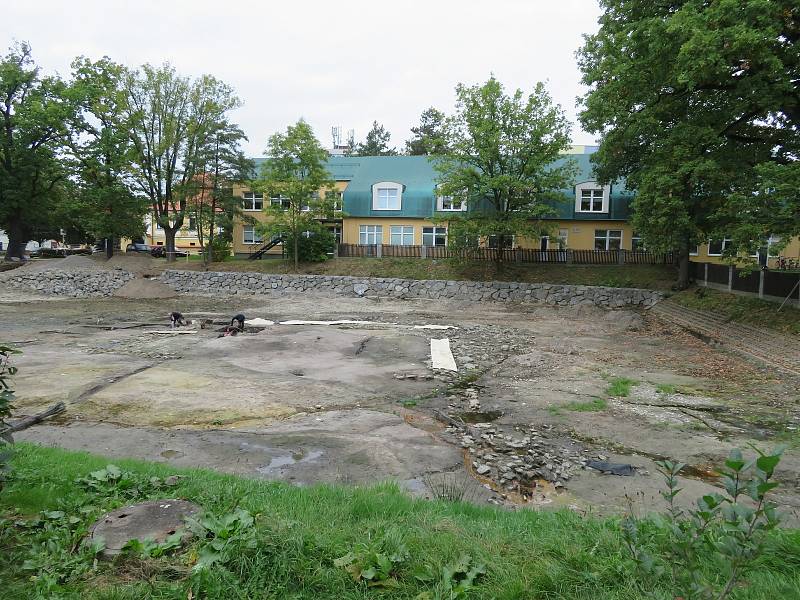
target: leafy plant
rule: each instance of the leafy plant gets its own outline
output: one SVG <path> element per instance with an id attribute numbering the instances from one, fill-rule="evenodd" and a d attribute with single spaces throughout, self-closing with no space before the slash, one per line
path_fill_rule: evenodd
<path id="1" fill-rule="evenodd" d="M 105 468 L 91 472 L 85 477 L 76 479 L 76 483 L 88 491 L 106 496 L 115 495 L 127 498 L 134 498 L 149 495 L 156 491 L 176 485 L 180 478 L 175 475 L 164 479 L 157 477 L 144 478 L 133 473 L 121 470 L 117 465 L 109 464 Z"/>
<path id="2" fill-rule="evenodd" d="M 661 494 L 668 502 L 668 511 L 664 518 L 651 521 L 657 535 L 666 536 L 668 549 L 659 557 L 648 550 L 654 539 L 643 539 L 642 522 L 629 515 L 622 522 L 623 538 L 635 564 L 645 576 L 659 578 L 669 571 L 674 588 L 687 597 L 722 600 L 729 596 L 748 569 L 762 552 L 766 532 L 775 528 L 779 521 L 775 503 L 767 501 L 767 494 L 779 484 L 771 481 L 784 449 L 780 448 L 769 454 L 753 447 L 758 457 L 746 462 L 740 449 L 732 450 L 721 472 L 726 494 L 707 494 L 696 501 L 697 509 L 683 510 L 675 502 L 680 491 L 678 475 L 685 465 L 669 461 L 658 462 L 659 470 L 665 479 L 667 489 Z"/>
<path id="3" fill-rule="evenodd" d="M 217 564 L 224 564 L 230 560 L 234 551 L 242 545 L 247 548 L 252 548 L 256 547 L 255 530 L 255 520 L 249 512 L 243 509 L 236 510 L 220 517 L 207 513 L 197 518 L 191 517 L 186 519 L 187 528 L 201 541 L 197 551 L 197 560 L 193 568 L 193 573 L 197 573 Z"/>
<path id="4" fill-rule="evenodd" d="M 162 542 L 157 542 L 153 539 L 147 538 L 143 540 L 135 539 L 130 539 L 123 547 L 121 551 L 138 555 L 143 557 L 158 558 L 179 549 L 182 545 L 185 530 L 179 529 L 170 535 Z"/>
<path id="5" fill-rule="evenodd" d="M 615 397 L 627 397 L 629 394 L 632 387 L 638 383 L 636 381 L 628 378 L 619 377 L 611 380 L 609 385 L 606 390 L 607 395 Z"/>
<path id="6" fill-rule="evenodd" d="M 396 544 L 392 549 L 388 539 L 384 538 L 378 542 L 358 544 L 355 549 L 334 561 L 335 566 L 345 568 L 351 575 L 354 581 L 365 581 L 368 586 L 381 587 L 397 587 L 397 570 L 410 556 L 404 544 Z"/>
<path id="7" fill-rule="evenodd" d="M 594 398 L 590 401 L 586 402 L 571 402 L 566 405 L 565 408 L 572 411 L 581 412 L 596 412 L 604 410 L 607 408 L 607 402 L 601 398 Z"/>
<path id="8" fill-rule="evenodd" d="M 19 351 L 9 346 L 0 344 L 0 492 L 3 488 L 3 483 L 7 478 L 10 469 L 9 465 L 12 454 L 9 446 L 12 441 L 9 431 L 9 425 L 6 420 L 10 415 L 13 407 L 14 391 L 11 385 L 11 377 L 17 373 L 17 367 L 10 364 L 10 359 L 13 354 L 18 354 Z"/>
<path id="9" fill-rule="evenodd" d="M 453 600 L 466 597 L 467 593 L 473 588 L 477 579 L 487 572 L 484 564 L 475 562 L 471 556 L 464 554 L 454 563 L 445 566 L 438 575 L 428 566 L 421 569 L 414 575 L 418 580 L 435 584 L 435 590 L 421 593 L 417 596 L 415 600 Z"/>
<path id="10" fill-rule="evenodd" d="M 657 384 L 656 387 L 656 391 L 661 394 L 672 394 L 676 393 L 677 389 L 675 385 L 671 384 Z"/>

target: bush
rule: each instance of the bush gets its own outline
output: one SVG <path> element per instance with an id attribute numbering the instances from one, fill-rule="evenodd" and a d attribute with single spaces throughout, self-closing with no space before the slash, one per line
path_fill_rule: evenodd
<path id="1" fill-rule="evenodd" d="M 320 226 L 315 231 L 311 231 L 309 236 L 301 235 L 298 240 L 298 258 L 300 262 L 308 263 L 311 262 L 323 262 L 329 258 L 329 254 L 333 251 L 336 240 L 334 235 L 326 227 Z M 287 258 L 293 258 L 294 241 L 291 235 L 286 235 L 283 242 L 284 253 Z"/>
<path id="2" fill-rule="evenodd" d="M 215 237 L 212 244 L 207 247 L 206 252 L 211 252 L 211 262 L 222 262 L 228 259 L 231 254 L 231 243 L 220 237 Z"/>

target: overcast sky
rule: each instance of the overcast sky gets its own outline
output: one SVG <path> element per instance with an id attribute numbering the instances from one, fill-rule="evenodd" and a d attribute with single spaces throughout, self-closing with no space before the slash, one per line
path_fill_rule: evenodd
<path id="1" fill-rule="evenodd" d="M 6 0 L 0 21 L 0 40 L 6 48 L 14 39 L 31 43 L 35 60 L 47 71 L 68 75 L 71 59 L 80 54 L 95 59 L 105 55 L 128 66 L 169 61 L 182 73 L 192 75 L 210 73 L 234 87 L 245 105 L 233 115 L 250 139 L 245 151 L 254 156 L 262 154 L 269 135 L 302 117 L 311 123 L 323 145 L 330 146 L 332 125 L 355 130 L 357 140 L 362 139 L 375 119 L 384 124 L 392 134 L 391 143 L 401 147 L 424 109 L 432 105 L 449 113 L 453 109 L 455 84 L 483 82 L 493 72 L 507 88 L 529 90 L 541 80 L 572 121 L 574 143 L 593 143 L 593 137 L 581 131 L 576 118 L 575 98 L 582 93 L 574 54 L 584 34 L 596 31 L 599 9 L 596 0 L 337 0 L 292 0 L 288 1 L 200 0 Z"/>

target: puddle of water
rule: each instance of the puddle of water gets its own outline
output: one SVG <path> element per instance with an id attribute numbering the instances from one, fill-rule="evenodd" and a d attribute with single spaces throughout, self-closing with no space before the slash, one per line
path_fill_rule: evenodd
<path id="1" fill-rule="evenodd" d="M 484 412 L 463 412 L 456 415 L 459 417 L 466 423 L 474 424 L 475 423 L 486 423 L 495 421 L 503 414 L 502 411 L 486 411 Z"/>
<path id="2" fill-rule="evenodd" d="M 175 450 L 168 449 L 160 453 L 160 456 L 170 459 L 173 458 L 179 458 L 184 456 L 184 453 L 179 451 Z"/>
<path id="3" fill-rule="evenodd" d="M 257 468 L 258 472 L 264 474 L 271 474 L 287 466 L 312 462 L 321 457 L 325 452 L 318 450 L 314 450 L 307 453 L 301 451 L 297 451 L 292 453 L 273 457 L 268 464 Z"/>

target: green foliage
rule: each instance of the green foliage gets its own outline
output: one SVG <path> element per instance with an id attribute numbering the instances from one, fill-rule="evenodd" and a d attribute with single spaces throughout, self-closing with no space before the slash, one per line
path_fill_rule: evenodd
<path id="1" fill-rule="evenodd" d="M 684 266 L 691 248 L 711 237 L 734 237 L 729 253 L 760 245 L 770 233 L 788 236 L 799 232 L 796 192 L 798 140 L 798 93 L 800 86 L 800 53 L 797 49 L 797 7 L 792 0 L 724 0 L 716 2 L 643 3 L 638 0 L 603 0 L 599 32 L 588 37 L 578 55 L 584 83 L 589 87 L 580 117 L 585 130 L 603 135 L 600 148 L 593 158 L 602 182 L 626 177 L 626 187 L 636 190 L 633 225 L 652 251 L 678 249 Z M 679 287 L 686 287 L 688 272 L 682 268 Z"/>
<path id="2" fill-rule="evenodd" d="M 122 552 L 137 555 L 144 558 L 158 558 L 169 554 L 181 548 L 185 532 L 180 529 L 169 535 L 163 542 L 157 542 L 150 538 L 146 538 L 142 541 L 135 539 L 130 540 L 122 547 Z"/>
<path id="3" fill-rule="evenodd" d="M 304 230 L 297 241 L 298 256 L 299 262 L 306 263 L 322 262 L 330 258 L 330 253 L 333 252 L 336 241 L 334 234 L 327 228 L 317 222 L 313 222 L 309 224 L 308 236 Z M 283 248 L 290 249 L 294 248 L 294 238 L 290 235 L 286 235 Z"/>
<path id="4" fill-rule="evenodd" d="M 635 386 L 638 382 L 629 378 L 620 377 L 611 379 L 606 391 L 606 394 L 613 397 L 627 397 L 629 394 L 632 386 Z"/>
<path id="5" fill-rule="evenodd" d="M 208 513 L 196 518 L 191 517 L 186 520 L 188 529 L 200 540 L 197 549 L 198 557 L 192 572 L 200 572 L 217 564 L 223 565 L 230 561 L 234 553 L 242 550 L 255 548 L 256 542 L 254 524 L 254 519 L 248 511 L 241 509 L 236 510 L 220 517 Z"/>
<path id="6" fill-rule="evenodd" d="M 221 163 L 227 161 L 223 156 L 239 157 L 238 145 L 245 135 L 229 121 L 229 113 L 240 106 L 241 102 L 230 86 L 207 74 L 193 80 L 178 74 L 172 66 L 166 64 L 158 68 L 144 64 L 139 71 L 128 70 L 124 81 L 125 111 L 131 142 L 130 161 L 134 185 L 146 193 L 154 217 L 165 233 L 165 249 L 168 260 L 174 260 L 175 234 L 183 227 L 191 205 L 210 188 L 212 197 L 220 190 L 222 169 L 215 170 L 215 155 Z"/>
<path id="7" fill-rule="evenodd" d="M 675 385 L 671 384 L 657 384 L 656 387 L 656 391 L 661 394 L 672 394 L 676 393 L 677 389 Z"/>
<path id="8" fill-rule="evenodd" d="M 479 240 L 495 235 L 510 242 L 514 235 L 534 237 L 549 233 L 549 227 L 542 219 L 555 213 L 550 203 L 563 199 L 559 190 L 569 186 L 574 167 L 571 161 L 552 166 L 570 143 L 570 126 L 561 108 L 553 103 L 543 84 L 537 84 L 533 92 L 525 97 L 521 89 L 508 96 L 500 82 L 492 76 L 486 83 L 469 87 L 461 84 L 456 87 L 457 103 L 456 114 L 447 120 L 446 142 L 449 149 L 446 156 L 435 157 L 434 163 L 438 173 L 438 193 L 465 201 L 468 211 L 447 216 L 449 243 L 459 250 L 477 247 Z M 502 260 L 502 253 L 498 253 L 498 260 Z"/>
<path id="9" fill-rule="evenodd" d="M 595 398 L 587 402 L 570 402 L 565 407 L 566 409 L 577 412 L 597 412 L 605 410 L 607 407 L 607 401 L 601 398 Z M 617 393 L 612 395 L 618 395 Z"/>
<path id="10" fill-rule="evenodd" d="M 12 47 L 7 55 L 0 57 L 0 128 L 4 132 L 0 139 L 0 228 L 6 231 L 10 238 L 6 258 L 21 258 L 25 245 L 39 230 L 52 229 L 56 206 L 63 196 L 66 173 L 60 155 L 68 131 L 67 124 L 77 108 L 66 92 L 66 85 L 57 78 L 41 76 L 33 61 L 30 47 L 22 42 Z"/>
<path id="11" fill-rule="evenodd" d="M 371 129 L 367 134 L 363 143 L 359 143 L 355 149 L 355 154 L 359 156 L 387 156 L 396 155 L 397 151 L 388 145 L 391 135 L 385 128 L 376 121 L 374 121 Z"/>
<path id="12" fill-rule="evenodd" d="M 270 157 L 264 164 L 260 178 L 253 183 L 254 189 L 265 192 L 265 197 L 281 197 L 283 201 L 275 204 L 265 203 L 264 210 L 269 216 L 269 220 L 258 228 L 265 236 L 282 235 L 291 240 L 283 246 L 292 258 L 296 271 L 300 261 L 300 240 L 305 231 L 316 232 L 320 231 L 319 219 L 332 216 L 334 211 L 335 195 L 325 193 L 334 189 L 334 183 L 330 178 L 326 165 L 328 154 L 316 138 L 310 126 L 302 118 L 294 125 L 287 127 L 286 133 L 276 133 L 270 137 L 266 154 Z M 309 248 L 314 248 L 316 242 L 311 242 Z"/>
<path id="13" fill-rule="evenodd" d="M 446 115 L 434 107 L 430 107 L 421 113 L 419 125 L 411 128 L 412 138 L 405 142 L 406 146 L 405 153 L 409 155 L 445 155 L 449 150 L 446 139 L 445 126 Z"/>
<path id="14" fill-rule="evenodd" d="M 129 154 L 132 149 L 130 138 L 130 126 L 126 114 L 126 97 L 123 85 L 126 74 L 125 68 L 105 57 L 95 62 L 81 56 L 72 62 L 73 79 L 67 92 L 79 108 L 69 126 L 71 135 L 66 139 L 69 165 L 75 176 L 69 187 L 69 199 L 62 211 L 65 222 L 74 224 L 87 233 L 91 241 L 102 239 L 136 238 L 142 236 L 144 229 L 144 218 L 148 210 L 148 199 L 134 189 Z"/>
<path id="15" fill-rule="evenodd" d="M 417 596 L 415 600 L 453 600 L 467 597 L 468 593 L 475 586 L 476 580 L 486 574 L 486 568 L 484 564 L 478 563 L 469 555 L 463 554 L 455 563 L 447 565 L 441 569 L 441 573 L 437 576 L 430 567 L 419 569 L 416 574 L 416 578 L 423 582 L 435 585 L 434 591 L 423 592 Z"/>
<path id="16" fill-rule="evenodd" d="M 122 470 L 115 465 L 109 464 L 102 469 L 91 472 L 86 476 L 75 479 L 75 483 L 87 491 L 96 494 L 106 497 L 112 496 L 127 499 L 133 499 L 143 497 L 168 488 L 174 487 L 177 483 L 177 478 L 173 477 L 163 480 L 157 477 L 143 478 L 131 472 Z"/>
<path id="17" fill-rule="evenodd" d="M 398 584 L 396 576 L 401 565 L 409 559 L 409 553 L 405 545 L 385 537 L 379 540 L 373 540 L 367 543 L 360 543 L 350 552 L 334 561 L 335 566 L 345 568 L 351 575 L 354 581 L 365 581 L 368 586 L 383 587 L 396 587 Z"/>
<path id="18" fill-rule="evenodd" d="M 783 453 L 781 448 L 769 454 L 754 447 L 757 457 L 753 460 L 745 460 L 740 449 L 732 450 L 721 471 L 726 494 L 712 493 L 697 499 L 695 509 L 684 510 L 675 503 L 680 492 L 678 474 L 685 465 L 668 461 L 658 462 L 659 470 L 665 478 L 666 489 L 662 494 L 669 506 L 667 516 L 654 521 L 644 522 L 628 515 L 622 522 L 623 536 L 633 561 L 647 582 L 669 574 L 673 589 L 688 597 L 723 600 L 732 594 L 737 584 L 764 552 L 766 534 L 777 526 L 779 519 L 775 504 L 767 500 L 768 493 L 779 485 L 771 479 Z M 657 555 L 650 550 L 656 537 L 666 537 L 666 549 Z"/>
<path id="19" fill-rule="evenodd" d="M 216 236 L 209 244 L 207 250 L 210 254 L 212 262 L 223 262 L 227 260 L 231 257 L 231 250 L 232 246 L 230 241 L 223 238 L 225 237 Z"/>

